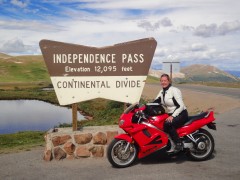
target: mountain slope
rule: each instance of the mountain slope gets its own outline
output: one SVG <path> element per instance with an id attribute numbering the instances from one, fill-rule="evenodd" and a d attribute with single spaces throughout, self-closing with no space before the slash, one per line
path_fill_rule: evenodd
<path id="1" fill-rule="evenodd" d="M 49 75 L 45 63 L 44 63 L 42 55 L 15 56 L 11 56 L 6 54 L 0 53 L 0 82 L 36 82 L 43 81 L 50 82 Z M 236 77 L 213 66 L 197 64 L 182 68 L 180 73 L 173 73 L 173 80 L 177 82 L 218 82 L 240 82 L 240 79 Z M 149 69 L 149 75 L 159 78 L 164 72 L 160 70 L 155 70 Z"/>
<path id="2" fill-rule="evenodd" d="M 6 59 L 11 57 L 12 56 L 2 53 L 0 53 L 0 59 Z"/>
<path id="3" fill-rule="evenodd" d="M 219 82 L 238 82 L 239 80 L 240 79 L 228 73 L 217 68 L 213 66 L 208 65 L 196 64 L 195 64 L 181 69 L 181 72 L 185 74 L 185 79 L 188 81 L 199 81 L 212 82 L 210 81 Z"/>
<path id="4" fill-rule="evenodd" d="M 240 78 L 237 77 L 232 75 L 229 73 L 221 70 L 213 66 L 208 65 L 196 64 L 194 65 L 193 65 L 182 68 L 180 72 L 178 73 L 173 73 L 173 81 L 178 82 L 235 82 L 239 83 L 240 82 Z M 159 78 L 164 72 L 161 70 L 156 70 L 150 69 L 149 71 L 149 75 L 152 76 L 157 77 Z"/>
<path id="5" fill-rule="evenodd" d="M 24 56 L 10 56 L 0 53 L 0 82 L 33 82 L 45 81 L 50 82 L 49 76 L 45 64 L 41 55 L 37 56 L 38 55 Z"/>
<path id="6" fill-rule="evenodd" d="M 151 76 L 155 77 L 160 78 L 161 75 L 165 73 L 161 70 L 158 70 L 150 69 L 148 74 Z M 184 74 L 180 72 L 178 73 L 174 73 L 172 74 L 173 78 L 185 78 L 185 74 Z"/>

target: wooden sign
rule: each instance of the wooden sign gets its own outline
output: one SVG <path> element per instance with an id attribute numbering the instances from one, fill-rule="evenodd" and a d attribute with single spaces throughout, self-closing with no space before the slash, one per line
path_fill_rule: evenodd
<path id="1" fill-rule="evenodd" d="M 156 47 L 157 43 L 154 38 L 149 38 L 118 44 L 111 46 L 99 48 L 53 41 L 47 40 L 40 40 L 40 47 L 46 64 L 56 93 L 59 101 L 60 105 L 66 105 L 88 100 L 98 98 L 103 98 L 123 102 L 134 103 L 139 101 L 152 60 Z"/>

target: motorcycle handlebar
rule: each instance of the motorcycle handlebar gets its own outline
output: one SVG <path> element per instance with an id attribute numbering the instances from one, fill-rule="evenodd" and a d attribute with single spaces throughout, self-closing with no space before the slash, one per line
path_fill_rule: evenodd
<path id="1" fill-rule="evenodd" d="M 148 120 L 149 116 L 142 111 L 138 111 L 137 114 L 139 117 L 138 123 L 139 123 L 144 120 Z"/>

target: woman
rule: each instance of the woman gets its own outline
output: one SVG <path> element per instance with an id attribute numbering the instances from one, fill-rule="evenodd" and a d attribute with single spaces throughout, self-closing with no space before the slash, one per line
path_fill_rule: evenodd
<path id="1" fill-rule="evenodd" d="M 181 91 L 177 88 L 171 85 L 171 81 L 168 75 L 167 74 L 163 74 L 160 79 L 160 83 L 163 89 L 158 94 L 157 98 L 154 102 L 164 105 L 167 109 L 169 116 L 165 121 L 164 124 L 164 131 L 168 133 L 172 139 L 175 144 L 168 152 L 176 152 L 181 150 L 182 148 L 182 143 L 177 133 L 176 129 L 182 126 L 187 121 L 188 117 L 188 113 L 185 106 L 183 102 Z"/>

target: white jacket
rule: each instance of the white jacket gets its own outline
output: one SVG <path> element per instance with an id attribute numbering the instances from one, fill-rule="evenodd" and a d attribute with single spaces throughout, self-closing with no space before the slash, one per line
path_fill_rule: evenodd
<path id="1" fill-rule="evenodd" d="M 186 109 L 185 105 L 184 105 L 181 92 L 178 88 L 170 86 L 165 92 L 165 96 L 163 98 L 164 92 L 163 94 L 164 90 L 161 90 L 157 96 L 156 100 L 153 102 L 157 102 L 163 105 L 167 108 L 169 114 L 173 114 L 171 116 L 175 117 L 179 115 L 182 111 Z"/>

